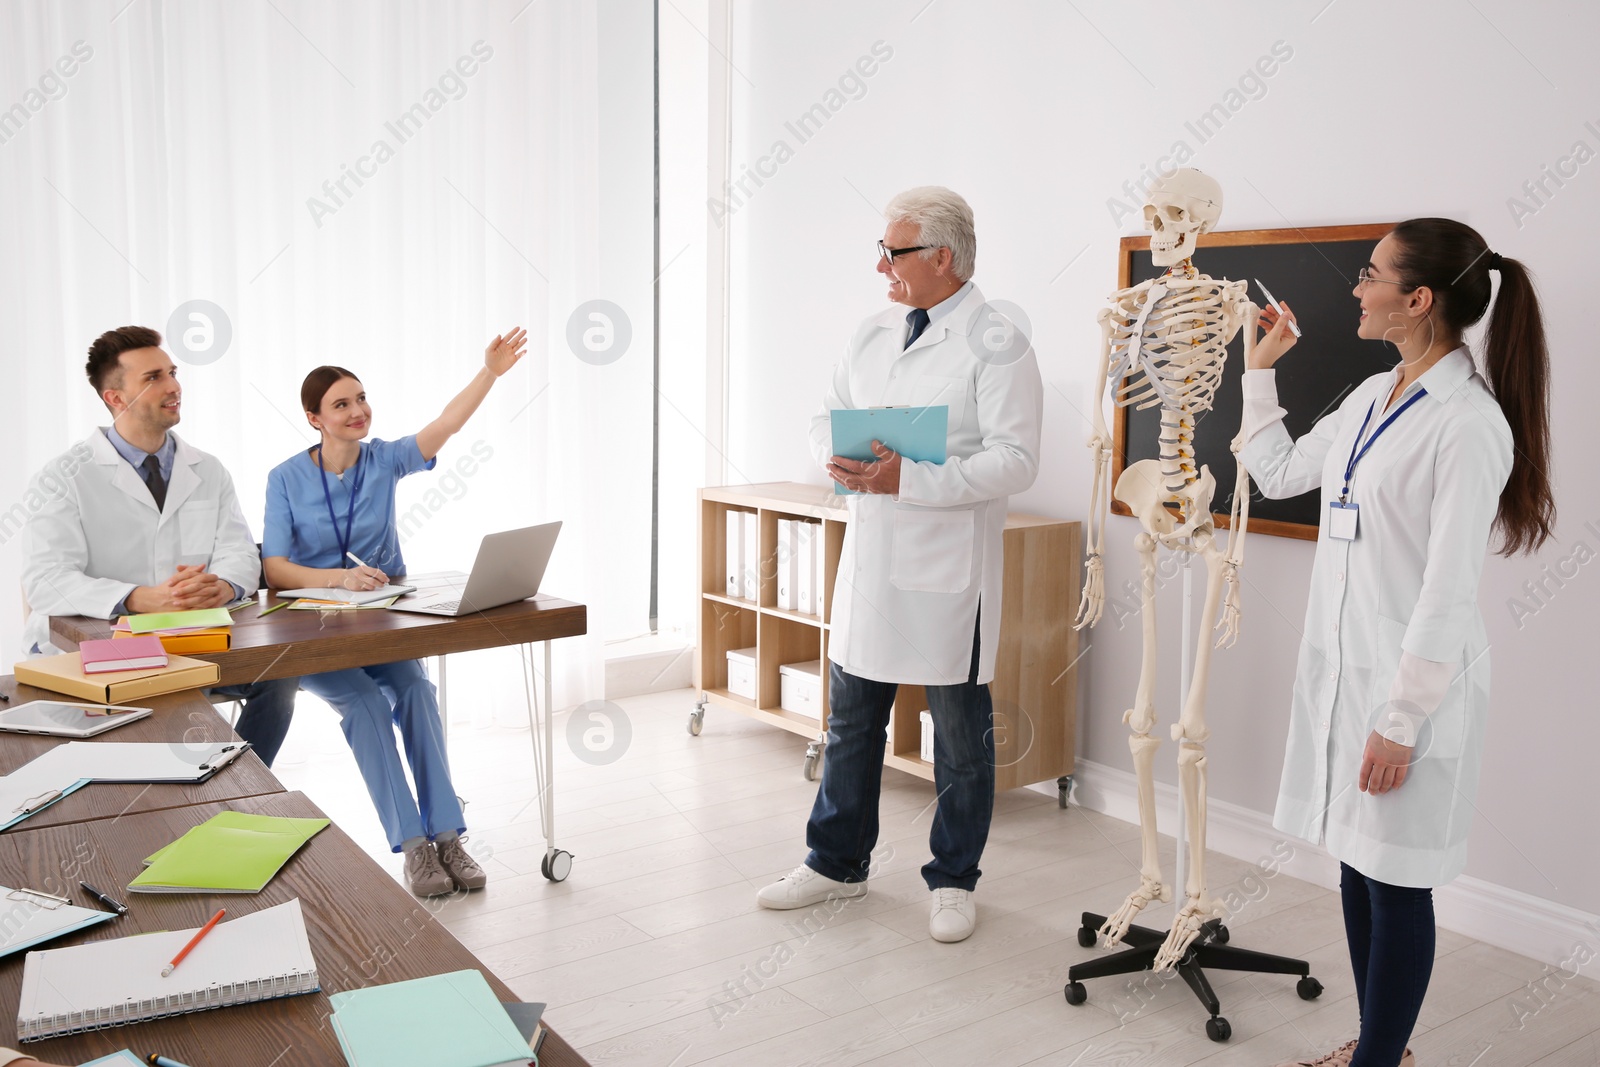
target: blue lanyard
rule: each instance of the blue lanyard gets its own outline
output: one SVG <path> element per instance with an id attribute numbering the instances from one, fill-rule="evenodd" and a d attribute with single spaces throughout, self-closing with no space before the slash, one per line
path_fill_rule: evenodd
<path id="1" fill-rule="evenodd" d="M 349 496 L 344 530 L 341 534 L 337 517 L 333 507 L 325 469 L 322 464 L 322 451 L 319 445 L 317 464 L 328 512 L 341 553 L 339 564 L 342 567 L 349 553 L 353 523 L 353 510 L 355 499 L 360 490 L 364 477 L 365 468 L 361 463 L 361 453 L 358 445 L 358 454 L 354 467 L 356 474 L 353 486 L 348 487 Z"/>
<path id="2" fill-rule="evenodd" d="M 1426 395 L 1426 389 L 1421 387 L 1383 422 L 1366 442 L 1365 446 L 1360 446 L 1361 439 L 1371 419 L 1375 406 L 1375 401 L 1370 405 L 1367 413 L 1352 445 L 1351 455 L 1344 474 L 1344 486 L 1340 496 L 1340 503 L 1346 502 L 1350 491 L 1350 483 L 1356 466 L 1370 449 L 1375 441 L 1410 407 Z"/>

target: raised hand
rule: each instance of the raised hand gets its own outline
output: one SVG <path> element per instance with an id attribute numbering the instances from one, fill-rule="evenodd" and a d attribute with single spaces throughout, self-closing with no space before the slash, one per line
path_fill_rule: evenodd
<path id="1" fill-rule="evenodd" d="M 526 331 L 519 327 L 513 329 L 503 336 L 496 336 L 485 349 L 485 367 L 496 377 L 501 376 L 518 362 L 524 353 L 527 336 Z"/>

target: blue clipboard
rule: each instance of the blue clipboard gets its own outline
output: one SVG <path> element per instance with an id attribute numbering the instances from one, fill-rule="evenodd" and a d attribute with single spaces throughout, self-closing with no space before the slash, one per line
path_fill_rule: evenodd
<path id="1" fill-rule="evenodd" d="M 917 407 L 884 407 L 860 409 L 835 409 L 830 412 L 834 455 L 861 461 L 876 460 L 870 443 L 877 439 L 908 460 L 944 463 L 947 457 L 948 405 Z M 837 495 L 859 495 L 835 481 L 834 490 Z"/>

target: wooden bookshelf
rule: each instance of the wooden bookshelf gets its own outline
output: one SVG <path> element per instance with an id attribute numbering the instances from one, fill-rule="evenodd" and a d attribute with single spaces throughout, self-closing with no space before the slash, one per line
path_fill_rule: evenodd
<path id="1" fill-rule="evenodd" d="M 708 706 L 733 711 L 808 737 L 805 777 L 816 777 L 824 750 L 828 707 L 827 664 L 833 589 L 848 520 L 847 506 L 829 487 L 780 482 L 700 490 L 702 615 L 695 673 L 704 697 L 690 717 L 689 732 L 700 734 Z M 1056 778 L 1064 807 L 1075 762 L 1076 705 L 1079 635 L 1071 626 L 1081 581 L 1081 524 L 1013 513 L 1005 523 L 1002 613 L 996 671 L 990 690 L 995 709 L 996 792 Z M 825 540 L 822 616 L 777 608 L 777 522 L 787 517 L 818 521 Z M 756 601 L 726 596 L 726 514 L 731 509 L 758 515 L 759 596 Z M 934 765 L 920 758 L 920 711 L 927 707 L 922 686 L 901 685 L 896 696 L 884 764 L 932 780 Z M 779 665 L 821 658 L 823 662 L 822 718 L 816 720 L 779 707 Z M 746 698 L 728 691 L 727 651 L 755 646 L 757 697 Z"/>

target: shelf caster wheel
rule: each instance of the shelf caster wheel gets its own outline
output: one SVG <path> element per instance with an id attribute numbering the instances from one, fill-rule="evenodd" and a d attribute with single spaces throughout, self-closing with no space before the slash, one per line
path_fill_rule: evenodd
<path id="1" fill-rule="evenodd" d="M 806 781 L 813 782 L 817 780 L 818 774 L 819 752 L 809 748 L 803 764 L 803 776 Z"/>
<path id="2" fill-rule="evenodd" d="M 1072 1005 L 1081 1005 L 1087 1001 L 1087 989 L 1082 983 L 1074 981 L 1068 983 L 1064 989 L 1065 1000 Z"/>
<path id="3" fill-rule="evenodd" d="M 1097 942 L 1098 931 L 1089 927 L 1080 927 L 1077 934 L 1077 938 L 1078 942 L 1081 947 L 1089 948 L 1094 947 Z"/>
<path id="4" fill-rule="evenodd" d="M 564 881 L 570 873 L 573 859 L 572 855 L 566 851 L 558 849 L 548 853 L 541 861 L 541 873 L 547 880 L 557 883 Z"/>
<path id="5" fill-rule="evenodd" d="M 1313 977 L 1307 976 L 1299 979 L 1296 988 L 1296 992 L 1301 999 L 1310 1001 L 1317 998 L 1324 991 L 1321 983 Z"/>
<path id="6" fill-rule="evenodd" d="M 1227 1041 L 1231 1036 L 1231 1026 L 1226 1018 L 1219 1016 L 1215 1016 L 1207 1020 L 1205 1027 L 1207 1035 L 1211 1040 L 1218 1042 Z"/>
<path id="7" fill-rule="evenodd" d="M 690 713 L 687 723 L 688 733 L 693 736 L 698 736 L 702 733 L 705 713 L 705 704 L 697 705 L 696 710 Z"/>
<path id="8" fill-rule="evenodd" d="M 1069 799 L 1074 779 L 1072 775 L 1067 775 L 1058 778 L 1058 805 L 1061 810 L 1068 809 Z"/>

